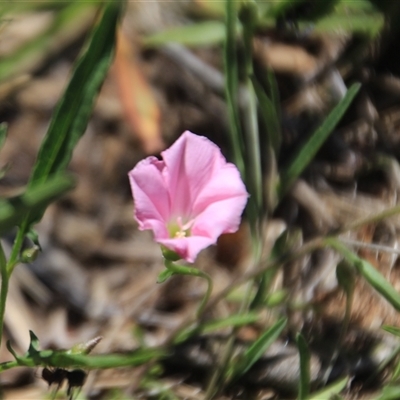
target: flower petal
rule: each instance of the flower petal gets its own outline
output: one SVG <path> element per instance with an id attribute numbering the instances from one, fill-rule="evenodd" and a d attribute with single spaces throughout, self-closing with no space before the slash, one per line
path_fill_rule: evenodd
<path id="1" fill-rule="evenodd" d="M 241 219 L 241 215 L 246 204 L 249 196 L 243 183 L 240 178 L 239 172 L 233 164 L 227 163 L 214 177 L 199 195 L 194 206 L 194 211 L 196 214 L 195 221 L 191 231 L 193 235 L 207 236 L 216 240 L 221 233 L 230 233 L 234 232 L 238 229 Z"/>
<path id="2" fill-rule="evenodd" d="M 163 162 L 154 157 L 149 157 L 137 164 L 135 168 L 128 173 L 135 204 L 135 216 L 139 224 L 140 230 L 149 229 L 155 229 L 155 233 L 157 237 L 163 236 L 161 227 L 164 226 L 164 237 L 168 237 L 166 226 L 170 213 L 170 203 L 169 194 L 162 173 L 164 166 Z"/>
<path id="3" fill-rule="evenodd" d="M 192 217 L 193 205 L 198 195 L 220 167 L 226 162 L 217 146 L 205 137 L 196 135 L 186 130 L 181 136 L 171 147 L 162 153 L 163 158 L 166 166 L 165 171 L 165 179 L 170 192 L 171 199 L 174 199 L 171 212 L 173 216 L 183 216 L 187 218 Z"/>
<path id="4" fill-rule="evenodd" d="M 217 171 L 209 182 L 205 185 L 203 189 L 198 195 L 193 205 L 193 211 L 195 216 L 200 214 L 211 204 L 230 198 L 236 199 L 239 206 L 243 204 L 242 210 L 238 211 L 239 215 L 240 216 L 247 201 L 248 195 L 246 188 L 241 179 L 239 171 L 233 163 L 226 163 Z M 234 214 L 236 210 L 232 210 L 232 214 Z"/>
<path id="5" fill-rule="evenodd" d="M 241 219 L 241 215 L 247 201 L 247 197 L 240 196 L 242 197 L 234 197 L 216 202 L 207 207 L 196 219 L 191 231 L 192 235 L 199 236 L 207 236 L 212 239 L 212 243 L 215 243 L 219 236 L 224 233 L 232 233 L 237 231 L 239 227 Z"/>
<path id="6" fill-rule="evenodd" d="M 189 236 L 191 237 L 169 239 L 165 239 L 157 240 L 157 242 L 163 245 L 176 253 L 183 259 L 189 262 L 193 263 L 195 260 L 199 252 L 210 245 L 215 243 L 215 241 L 208 237 L 196 236 Z"/>

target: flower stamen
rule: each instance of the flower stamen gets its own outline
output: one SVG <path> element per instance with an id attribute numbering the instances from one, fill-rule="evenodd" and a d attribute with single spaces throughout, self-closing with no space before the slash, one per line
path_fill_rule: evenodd
<path id="1" fill-rule="evenodd" d="M 194 223 L 194 219 L 189 220 L 188 222 L 184 224 L 181 216 L 180 216 L 176 218 L 176 224 L 171 224 L 169 230 L 171 237 L 176 238 L 183 238 L 191 235 L 190 229 Z"/>

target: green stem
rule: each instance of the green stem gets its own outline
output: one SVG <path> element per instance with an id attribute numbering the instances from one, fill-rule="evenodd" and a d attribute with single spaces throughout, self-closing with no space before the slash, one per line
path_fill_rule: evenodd
<path id="1" fill-rule="evenodd" d="M 7 272 L 9 277 L 10 277 L 13 270 L 18 263 L 19 261 L 19 256 L 22 246 L 26 231 L 25 227 L 23 226 L 18 229 L 18 230 L 13 246 L 9 260 L 7 264 Z"/>
<path id="2" fill-rule="evenodd" d="M 8 290 L 9 286 L 9 280 L 12 272 L 14 268 L 18 263 L 19 255 L 22 245 L 25 234 L 25 229 L 20 228 L 15 239 L 9 261 L 7 262 L 2 245 L 0 244 L 0 273 L 1 277 L 0 296 L 0 345 L 1 345 L 4 327 L 4 320 Z"/>
<path id="3" fill-rule="evenodd" d="M 347 225 L 340 229 L 336 232 L 333 233 L 337 235 L 346 232 L 349 231 L 353 231 L 358 229 L 365 225 L 376 223 L 393 216 L 400 214 L 400 204 L 393 207 L 385 210 L 381 212 L 368 217 L 357 220 Z"/>
<path id="4" fill-rule="evenodd" d="M 226 345 L 224 347 L 220 363 L 216 365 L 215 369 L 207 386 L 206 393 L 203 399 L 213 399 L 217 392 L 218 382 L 222 375 L 231 358 L 235 340 L 235 335 L 231 334 L 228 338 Z"/>
<path id="5" fill-rule="evenodd" d="M 225 298 L 236 288 L 242 285 L 248 281 L 258 277 L 261 277 L 263 273 L 272 268 L 278 268 L 283 264 L 294 260 L 300 257 L 326 245 L 322 237 L 317 237 L 304 244 L 297 250 L 284 255 L 280 258 L 269 261 L 265 260 L 261 260 L 259 264 L 256 268 L 244 273 L 232 281 L 223 289 L 214 296 L 209 303 L 205 311 L 213 309 L 221 300 Z"/>
<path id="6" fill-rule="evenodd" d="M 7 264 L 6 259 L 2 245 L 0 244 L 0 267 L 1 281 L 0 304 L 0 346 L 2 341 L 4 321 L 5 310 L 9 284 L 9 276 L 7 270 Z"/>
<path id="7" fill-rule="evenodd" d="M 346 299 L 345 309 L 345 313 L 337 341 L 331 356 L 329 362 L 328 366 L 327 366 L 323 376 L 322 381 L 325 385 L 327 383 L 336 362 L 339 356 L 341 347 L 343 346 L 344 339 L 347 332 L 350 324 L 351 312 L 353 302 L 354 294 L 354 289 L 345 293 Z"/>
<path id="8" fill-rule="evenodd" d="M 207 289 L 205 294 L 203 298 L 197 311 L 197 314 L 200 318 L 206 306 L 212 292 L 213 285 L 212 280 L 210 276 L 204 272 L 196 268 L 193 268 L 186 266 L 175 264 L 174 262 L 164 258 L 165 267 L 175 275 L 183 275 L 196 276 L 205 279 L 207 282 Z"/>
<path id="9" fill-rule="evenodd" d="M 246 160 L 248 164 L 246 178 L 247 182 L 250 186 L 250 192 L 252 196 L 249 200 L 255 203 L 255 215 L 252 215 L 252 222 L 255 226 L 258 219 L 259 221 L 262 210 L 262 179 L 261 164 L 260 145 L 256 94 L 251 79 L 253 75 L 253 60 L 252 53 L 253 25 L 251 15 L 243 21 L 243 34 L 245 53 L 244 65 L 246 72 L 245 85 L 247 98 L 242 107 L 243 111 L 243 121 L 245 129 L 245 137 L 247 148 Z"/>

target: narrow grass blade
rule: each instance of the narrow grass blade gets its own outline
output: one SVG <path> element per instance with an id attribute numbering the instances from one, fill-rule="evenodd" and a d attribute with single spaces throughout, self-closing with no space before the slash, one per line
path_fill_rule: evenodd
<path id="1" fill-rule="evenodd" d="M 272 70 L 271 69 L 267 71 L 268 93 L 267 93 L 273 103 L 275 112 L 277 113 L 278 119 L 280 122 L 281 113 L 280 102 L 280 98 L 278 85 L 274 74 Z"/>
<path id="2" fill-rule="evenodd" d="M 296 337 L 296 341 L 299 352 L 300 364 L 300 376 L 298 396 L 298 400 L 304 400 L 308 399 L 310 386 L 310 355 L 308 347 L 304 337 L 299 332 Z"/>
<path id="3" fill-rule="evenodd" d="M 72 156 L 72 151 L 85 130 L 93 107 L 96 96 L 104 80 L 109 67 L 113 59 L 116 27 L 118 20 L 122 3 L 110 1 L 106 6 L 101 20 L 94 30 L 87 49 L 78 62 L 64 94 L 55 111 L 47 133 L 44 139 L 31 177 L 28 186 L 31 187 L 47 181 L 50 176 L 64 170 L 67 166 Z M 42 212 L 29 215 L 28 224 L 35 222 L 41 218 Z"/>
<path id="4" fill-rule="evenodd" d="M 360 84 L 353 84 L 347 92 L 345 96 L 337 106 L 331 112 L 320 127 L 316 130 L 300 150 L 295 158 L 286 170 L 281 174 L 281 184 L 279 192 L 281 198 L 287 191 L 308 165 L 314 157 L 322 145 L 336 126 L 350 105 L 357 93 L 360 87 Z"/>
<path id="5" fill-rule="evenodd" d="M 186 329 L 177 335 L 175 339 L 174 338 L 174 343 L 178 343 L 183 341 L 187 339 L 191 336 L 201 334 L 199 333 L 208 334 L 214 332 L 220 329 L 229 328 L 239 327 L 244 326 L 257 322 L 260 318 L 260 314 L 256 312 L 248 312 L 250 313 L 233 315 L 226 318 L 221 319 L 208 322 L 200 325 L 193 328 Z"/>
<path id="6" fill-rule="evenodd" d="M 380 272 L 375 269 L 375 267 L 365 260 L 359 257 L 337 239 L 333 238 L 327 238 L 325 243 L 339 252 L 349 263 L 355 267 L 359 274 L 363 276 L 366 281 L 378 292 L 398 311 L 400 311 L 400 295 L 397 291 L 384 277 Z"/>
<path id="7" fill-rule="evenodd" d="M 238 117 L 239 113 L 237 100 L 238 90 L 238 68 L 237 55 L 236 38 L 237 34 L 236 23 L 237 18 L 236 13 L 236 3 L 232 0 L 226 0 L 226 27 L 224 47 L 224 65 L 225 87 L 225 93 L 227 104 L 229 123 L 229 129 L 230 139 L 234 162 L 240 171 L 243 178 L 245 177 L 245 169 L 243 153 L 243 149 L 244 147 L 240 123 Z"/>
<path id="8" fill-rule="evenodd" d="M 0 151 L 3 146 L 5 142 L 7 134 L 7 129 L 8 127 L 6 123 L 4 122 L 2 123 L 0 123 Z"/>
<path id="9" fill-rule="evenodd" d="M 328 400 L 332 399 L 334 395 L 338 395 L 347 385 L 350 378 L 346 377 L 342 379 L 338 381 L 337 381 L 321 390 L 309 397 L 309 400 Z"/>
<path id="10" fill-rule="evenodd" d="M 29 354 L 22 356 L 17 356 L 14 351 L 13 354 L 18 358 L 14 361 L 0 363 L 0 372 L 13 368 L 19 365 L 23 365 L 32 367 L 37 366 L 47 366 L 52 365 L 61 368 L 71 368 L 82 367 L 88 369 L 102 369 L 115 368 L 127 366 L 136 366 L 141 365 L 153 360 L 158 360 L 166 357 L 167 353 L 161 349 L 139 349 L 130 353 L 122 354 L 90 355 L 83 355 L 71 354 L 61 351 L 44 350 L 37 352 L 32 358 Z M 13 351 L 10 345 L 8 349 Z"/>
<path id="11" fill-rule="evenodd" d="M 188 46 L 198 46 L 219 44 L 223 42 L 225 35 L 225 26 L 223 22 L 217 21 L 206 21 L 191 24 L 185 26 L 177 27 L 155 33 L 144 38 L 142 42 L 146 47 L 156 47 L 164 45 L 171 42 L 179 43 Z"/>
<path id="12" fill-rule="evenodd" d="M 102 369 L 115 368 L 125 366 L 138 366 L 153 360 L 163 358 L 166 354 L 165 350 L 159 349 L 140 349 L 128 354 L 116 354 L 94 355 L 74 355 L 63 352 L 56 352 L 42 360 L 43 363 L 51 361 L 50 365 L 56 365 L 65 368 L 72 366 L 80 366 L 91 369 Z"/>
<path id="13" fill-rule="evenodd" d="M 236 370 L 234 376 L 239 377 L 246 373 L 260 358 L 270 346 L 279 336 L 285 327 L 287 322 L 286 318 L 281 318 L 270 328 L 255 341 L 244 354 L 243 359 Z"/>
<path id="14" fill-rule="evenodd" d="M 230 327 L 239 327 L 243 326 L 257 322 L 260 318 L 260 314 L 255 312 L 249 312 L 245 314 L 232 315 L 226 318 L 208 322 L 202 325 L 202 333 L 210 333 L 215 331 L 219 329 Z"/>
<path id="15" fill-rule="evenodd" d="M 377 378 L 380 373 L 390 364 L 392 364 L 392 370 L 391 381 L 392 383 L 397 381 L 400 375 L 400 362 L 398 356 L 400 353 L 400 345 L 393 350 L 391 352 L 379 365 L 372 376 L 368 379 L 371 381 L 375 378 Z M 400 336 L 400 332 L 399 328 L 388 326 L 384 326 L 382 329 L 397 336 Z M 393 363 L 394 359 L 396 361 Z"/>
<path id="16" fill-rule="evenodd" d="M 382 329 L 396 336 L 400 337 L 400 328 L 392 326 L 383 326 Z"/>
<path id="17" fill-rule="evenodd" d="M 263 187 L 262 176 L 261 155 L 259 131 L 257 103 L 257 99 L 251 79 L 253 75 L 253 41 L 257 11 L 256 3 L 252 2 L 245 2 L 240 5 L 238 16 L 243 27 L 242 37 L 243 45 L 243 56 L 238 59 L 239 65 L 239 70 L 245 72 L 241 95 L 241 105 L 240 110 L 242 115 L 243 131 L 243 139 L 245 146 L 243 153 L 246 165 L 246 183 L 250 196 L 247 207 L 247 211 L 253 238 L 253 243 L 258 246 L 257 242 L 260 235 L 259 229 L 257 226 L 260 218 L 263 212 Z M 253 252 L 257 254 L 258 250 Z"/>
<path id="18" fill-rule="evenodd" d="M 2 148 L 3 147 L 6 140 L 7 134 L 7 130 L 8 126 L 7 123 L 3 122 L 4 123 L 0 123 L 0 152 Z M 9 168 L 9 165 L 7 164 L 1 167 L 0 168 L 0 181 L 5 175 Z"/>
<path id="19" fill-rule="evenodd" d="M 257 291 L 250 305 L 250 309 L 256 309 L 261 306 L 265 306 L 269 290 L 274 279 L 276 275 L 280 268 L 280 264 L 274 268 L 269 269 L 262 275 L 258 281 L 258 286 Z"/>
<path id="20" fill-rule="evenodd" d="M 276 241 L 271 251 L 270 257 L 268 261 L 277 260 L 285 254 L 292 252 L 302 241 L 302 232 L 298 229 L 291 229 L 283 232 Z M 260 277 L 258 284 L 258 290 L 251 304 L 251 309 L 255 309 L 261 305 L 264 306 L 268 293 L 276 275 L 281 267 L 282 266 L 278 263 L 265 271 Z"/>
<path id="21" fill-rule="evenodd" d="M 263 79 L 263 85 L 253 76 L 251 77 L 252 85 L 257 97 L 259 109 L 259 113 L 261 117 L 260 124 L 260 150 L 263 168 L 263 201 L 264 209 L 268 215 L 272 214 L 276 207 L 277 201 L 277 189 L 279 181 L 279 177 L 277 163 L 277 159 L 279 155 L 281 144 L 281 129 L 280 118 L 279 97 L 273 73 L 269 71 L 266 76 L 267 79 Z"/>
<path id="22" fill-rule="evenodd" d="M 268 140 L 273 149 L 275 154 L 279 153 L 281 142 L 281 130 L 279 117 L 276 108 L 275 102 L 271 99 L 268 96 L 261 85 L 253 75 L 252 80 L 253 86 L 258 100 L 262 118 L 267 128 Z"/>

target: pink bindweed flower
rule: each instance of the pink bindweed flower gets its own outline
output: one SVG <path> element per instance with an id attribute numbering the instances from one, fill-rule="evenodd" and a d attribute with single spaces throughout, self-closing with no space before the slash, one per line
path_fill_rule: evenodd
<path id="1" fill-rule="evenodd" d="M 153 229 L 155 241 L 159 243 L 189 262 L 193 262 L 201 250 L 215 243 L 221 234 L 235 232 L 239 226 L 242 212 L 247 202 L 248 194 L 235 165 L 227 162 L 216 145 L 206 138 L 186 131 L 170 148 L 162 152 L 162 161 L 152 156 L 141 161 L 128 173 L 135 204 L 135 217 L 139 224 L 139 230 Z"/>

